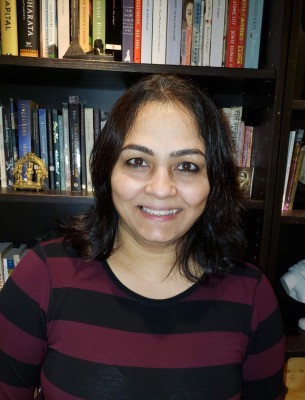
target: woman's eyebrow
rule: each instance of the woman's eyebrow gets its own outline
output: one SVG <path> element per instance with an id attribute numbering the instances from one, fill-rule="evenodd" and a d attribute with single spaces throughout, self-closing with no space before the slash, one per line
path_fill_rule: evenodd
<path id="1" fill-rule="evenodd" d="M 205 158 L 205 155 L 201 150 L 197 149 L 182 149 L 180 150 L 174 151 L 170 153 L 170 157 L 173 158 L 177 158 L 186 156 L 191 155 L 198 155 Z M 129 144 L 129 145 L 124 146 L 121 151 L 128 150 L 135 150 L 151 156 L 155 155 L 154 154 L 153 150 L 152 150 L 145 146 L 133 144 Z"/>
<path id="2" fill-rule="evenodd" d="M 145 146 L 133 144 L 129 144 L 129 145 L 124 146 L 121 151 L 122 153 L 125 150 L 135 150 L 151 156 L 155 155 L 154 154 L 153 151 Z"/>

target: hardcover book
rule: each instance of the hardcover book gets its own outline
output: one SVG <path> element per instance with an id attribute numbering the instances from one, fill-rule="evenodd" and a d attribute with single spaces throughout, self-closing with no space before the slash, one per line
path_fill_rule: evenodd
<path id="1" fill-rule="evenodd" d="M 103 46 L 105 52 L 106 46 L 106 0 L 92 0 L 92 45 L 94 48 L 94 42 L 97 40 L 102 40 Z M 109 8 L 109 3 L 108 6 Z M 89 23 L 90 25 L 90 20 Z"/>
<path id="2" fill-rule="evenodd" d="M 152 26 L 153 10 L 152 5 L 153 7 L 153 0 L 142 0 L 142 31 L 141 54 L 141 63 L 151 64 L 152 46 Z"/>
<path id="3" fill-rule="evenodd" d="M 40 53 L 41 57 L 52 58 L 58 58 L 58 38 L 57 31 L 58 33 L 57 16 L 57 0 L 41 0 L 40 7 Z"/>
<path id="4" fill-rule="evenodd" d="M 180 58 L 181 36 L 182 12 L 182 0 L 168 0 L 167 30 L 166 41 L 167 41 L 166 46 L 166 64 L 171 65 L 180 65 Z"/>
<path id="5" fill-rule="evenodd" d="M 226 17 L 228 0 L 213 0 L 213 6 L 212 27 L 211 38 L 210 61 L 210 66 L 217 67 L 222 67 L 223 54 L 223 50 L 225 31 L 225 21 Z"/>
<path id="6" fill-rule="evenodd" d="M 71 191 L 81 191 L 81 135 L 80 131 L 81 127 L 81 105 L 80 100 L 78 96 L 69 96 L 69 101 L 68 105 L 69 113 L 69 120 L 70 142 L 70 146 L 71 150 L 70 154 L 71 174 Z"/>
<path id="7" fill-rule="evenodd" d="M 153 20 L 152 43 L 152 64 L 165 64 L 166 58 L 166 41 L 167 19 L 167 0 L 154 0 L 153 5 Z"/>
<path id="8" fill-rule="evenodd" d="M 39 130 L 40 152 L 40 158 L 44 161 L 47 171 L 49 171 L 49 166 L 48 143 L 47 122 L 47 110 L 44 108 L 39 108 L 38 111 Z M 44 187 L 45 189 L 49 189 L 50 184 L 49 183 L 49 176 L 47 176 L 44 181 Z"/>
<path id="9" fill-rule="evenodd" d="M 106 2 L 106 41 L 105 52 L 108 54 L 113 54 L 116 61 L 122 61 L 122 0 L 114 0 Z"/>
<path id="10" fill-rule="evenodd" d="M 20 56 L 39 57 L 40 49 L 40 9 L 39 0 L 18 0 L 17 7 L 18 36 L 18 47 Z"/>
<path id="11" fill-rule="evenodd" d="M 57 0 L 57 13 L 58 35 L 58 58 L 63 58 L 70 45 L 70 7 L 69 0 Z"/>
<path id="12" fill-rule="evenodd" d="M 18 130 L 18 148 L 19 158 L 23 157 L 27 153 L 33 151 L 32 143 L 33 139 L 32 116 L 33 109 L 38 107 L 37 103 L 31 100 L 27 99 L 23 100 L 24 99 L 17 99 L 17 108 Z"/>
<path id="13" fill-rule="evenodd" d="M 126 63 L 133 63 L 134 57 L 134 0 L 122 0 L 122 61 Z"/>
<path id="14" fill-rule="evenodd" d="M 245 49 L 244 68 L 258 68 L 259 58 L 259 54 L 261 37 L 262 21 L 263 16 L 264 0 L 249 0 L 248 8 L 247 25 L 246 32 Z"/>
<path id="15" fill-rule="evenodd" d="M 18 35 L 17 12 L 17 0 L 5 0 L 7 1 L 2 0 L 0 3 L 1 37 L 2 53 L 0 54 L 7 55 L 18 55 Z"/>

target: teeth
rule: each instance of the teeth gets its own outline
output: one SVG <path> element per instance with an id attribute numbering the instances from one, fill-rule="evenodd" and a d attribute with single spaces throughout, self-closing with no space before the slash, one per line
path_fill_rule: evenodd
<path id="1" fill-rule="evenodd" d="M 166 216 L 175 214 L 179 211 L 178 209 L 166 210 L 167 211 L 161 210 L 153 210 L 145 207 L 141 207 L 142 211 L 151 215 L 160 216 Z"/>

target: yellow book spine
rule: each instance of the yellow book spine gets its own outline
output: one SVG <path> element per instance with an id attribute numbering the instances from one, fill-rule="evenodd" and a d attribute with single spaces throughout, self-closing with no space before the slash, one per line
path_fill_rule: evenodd
<path id="1" fill-rule="evenodd" d="M 3 56 L 7 54 L 14 55 L 18 55 L 18 41 L 17 18 L 17 0 L 9 0 L 3 1 L 1 0 L 0 3 L 1 27 L 2 51 Z"/>

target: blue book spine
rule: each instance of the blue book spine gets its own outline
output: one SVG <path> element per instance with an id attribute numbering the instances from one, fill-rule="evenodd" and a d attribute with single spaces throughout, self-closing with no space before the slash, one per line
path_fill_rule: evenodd
<path id="1" fill-rule="evenodd" d="M 122 28 L 122 61 L 128 63 L 133 63 L 134 57 L 134 0 L 122 0 L 122 23 L 123 21 Z"/>
<path id="2" fill-rule="evenodd" d="M 55 188 L 56 190 L 60 190 L 60 179 L 61 181 L 60 172 L 60 156 L 59 139 L 58 118 L 58 110 L 56 109 L 52 109 L 52 124 L 53 146 L 54 168 L 54 182 Z"/>
<path id="3" fill-rule="evenodd" d="M 192 40 L 191 61 L 191 65 L 196 66 L 200 65 L 199 64 L 199 35 L 200 31 L 201 11 L 201 0 L 194 0 L 193 17 L 193 27 Z"/>
<path id="4" fill-rule="evenodd" d="M 49 170 L 48 153 L 48 145 L 47 124 L 47 118 L 46 109 L 41 109 L 37 110 L 39 111 L 38 117 L 39 123 L 39 129 L 40 151 L 40 158 L 44 161 L 46 168 L 47 172 Z M 49 178 L 47 177 L 44 182 L 44 186 L 47 190 L 49 187 Z"/>
<path id="5" fill-rule="evenodd" d="M 23 100 L 17 99 L 17 108 L 18 130 L 18 146 L 19 158 L 22 158 L 27 153 L 32 151 L 32 109 L 34 105 L 31 100 Z"/>
<path id="6" fill-rule="evenodd" d="M 65 175 L 65 164 L 64 143 L 64 132 L 63 121 L 63 117 L 60 113 L 58 116 L 58 122 L 59 142 L 59 153 L 60 173 L 60 189 L 62 190 L 66 190 Z"/>
<path id="7" fill-rule="evenodd" d="M 264 3 L 264 0 L 249 0 L 248 8 L 247 25 L 246 31 L 245 50 L 245 54 L 244 67 L 258 69 L 261 35 L 262 23 Z"/>
<path id="8" fill-rule="evenodd" d="M 166 64 L 176 65 L 180 65 L 180 59 L 181 37 L 182 11 L 182 0 L 171 0 L 168 2 L 167 25 L 167 34 L 166 57 Z"/>

